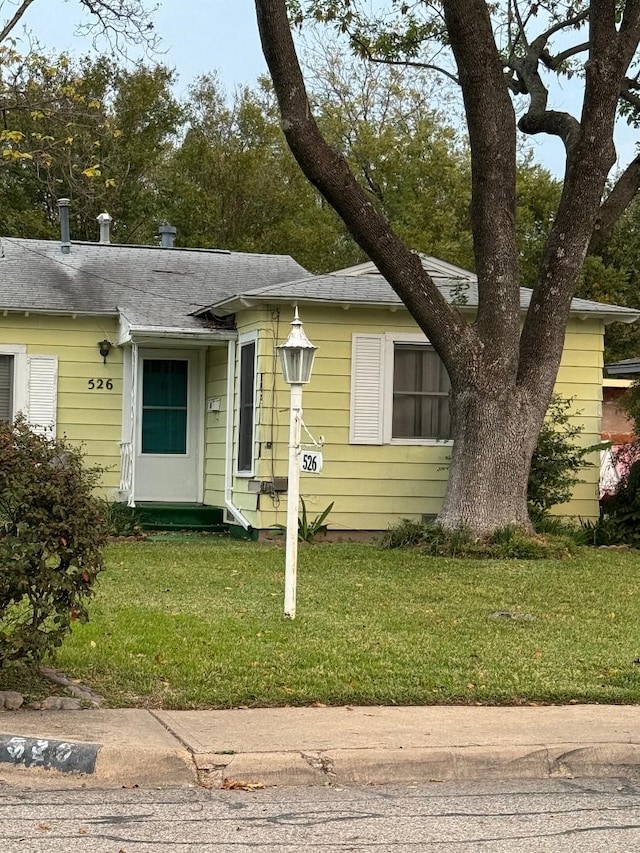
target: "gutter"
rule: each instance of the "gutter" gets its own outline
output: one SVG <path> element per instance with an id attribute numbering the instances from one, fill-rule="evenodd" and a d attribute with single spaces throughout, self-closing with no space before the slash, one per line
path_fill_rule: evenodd
<path id="1" fill-rule="evenodd" d="M 233 436 L 234 414 L 235 375 L 236 361 L 236 344 L 234 339 L 229 339 L 228 344 L 227 388 L 227 412 L 225 452 L 225 478 L 224 493 L 225 507 L 237 522 L 247 531 L 251 531 L 251 524 L 233 502 Z"/>
<path id="2" fill-rule="evenodd" d="M 164 341 L 184 345 L 192 342 L 198 345 L 209 345 L 216 341 L 236 340 L 237 332 L 230 330 L 205 330 L 178 328 L 170 329 L 159 327 L 144 327 L 132 325 L 126 319 L 121 325 L 118 346 L 131 342 L 141 343 L 159 341 Z"/>

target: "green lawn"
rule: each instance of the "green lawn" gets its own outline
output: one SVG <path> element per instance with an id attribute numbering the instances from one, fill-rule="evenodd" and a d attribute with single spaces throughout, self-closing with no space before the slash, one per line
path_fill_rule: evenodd
<path id="1" fill-rule="evenodd" d="M 478 561 L 429 558 L 410 551 L 379 551 L 375 546 L 322 544 L 299 549 L 298 617 L 293 623 L 282 618 L 284 555 L 282 547 L 223 541 L 116 543 L 107 550 L 107 565 L 90 608 L 91 622 L 77 627 L 60 652 L 57 665 L 105 695 L 109 705 L 183 708 L 328 703 L 387 704 L 555 702 L 588 701 L 631 703 L 640 701 L 640 553 L 585 549 L 575 558 L 561 561 Z M 499 610 L 530 616 L 522 619 L 495 618 Z"/>

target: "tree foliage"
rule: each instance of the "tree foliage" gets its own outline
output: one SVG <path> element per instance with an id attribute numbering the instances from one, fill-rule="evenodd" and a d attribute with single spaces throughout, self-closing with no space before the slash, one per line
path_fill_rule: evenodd
<path id="1" fill-rule="evenodd" d="M 124 69 L 105 56 L 73 62 L 66 56 L 49 57 L 35 53 L 24 57 L 5 49 L 5 74 L 0 81 L 0 107 L 7 129 L 0 132 L 0 191 L 12 201 L 0 211 L 0 230 L 9 235 L 46 236 L 53 232 L 59 197 L 72 199 L 72 222 L 75 238 L 94 239 L 96 232 L 95 216 L 107 208 L 116 221 L 113 233 L 123 242 L 151 239 L 157 199 L 156 174 L 170 150 L 170 143 L 182 124 L 183 112 L 171 91 L 173 73 L 161 66 Z"/>

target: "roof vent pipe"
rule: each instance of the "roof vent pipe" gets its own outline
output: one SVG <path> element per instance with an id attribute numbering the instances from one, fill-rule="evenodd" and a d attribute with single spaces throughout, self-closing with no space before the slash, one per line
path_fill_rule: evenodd
<path id="1" fill-rule="evenodd" d="M 113 219 L 106 211 L 97 216 L 100 231 L 99 238 L 99 244 L 110 244 L 110 227 Z"/>
<path id="2" fill-rule="evenodd" d="M 159 226 L 158 233 L 160 237 L 160 244 L 162 248 L 174 248 L 174 240 L 178 230 L 174 227 L 166 223 Z"/>
<path id="3" fill-rule="evenodd" d="M 61 235 L 61 252 L 68 255 L 71 251 L 70 232 L 69 216 L 70 200 L 67 198 L 62 198 L 58 201 Z"/>

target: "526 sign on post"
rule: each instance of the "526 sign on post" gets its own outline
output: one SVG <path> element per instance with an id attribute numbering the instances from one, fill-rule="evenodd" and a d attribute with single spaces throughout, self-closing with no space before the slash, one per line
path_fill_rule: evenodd
<path id="1" fill-rule="evenodd" d="M 323 458 L 322 453 L 315 451 L 302 451 L 300 458 L 300 469 L 302 473 L 320 474 L 323 466 Z"/>
<path id="2" fill-rule="evenodd" d="M 113 390 L 113 380 L 111 379 L 103 380 L 105 379 L 96 379 L 92 378 L 88 380 L 88 390 Z"/>

